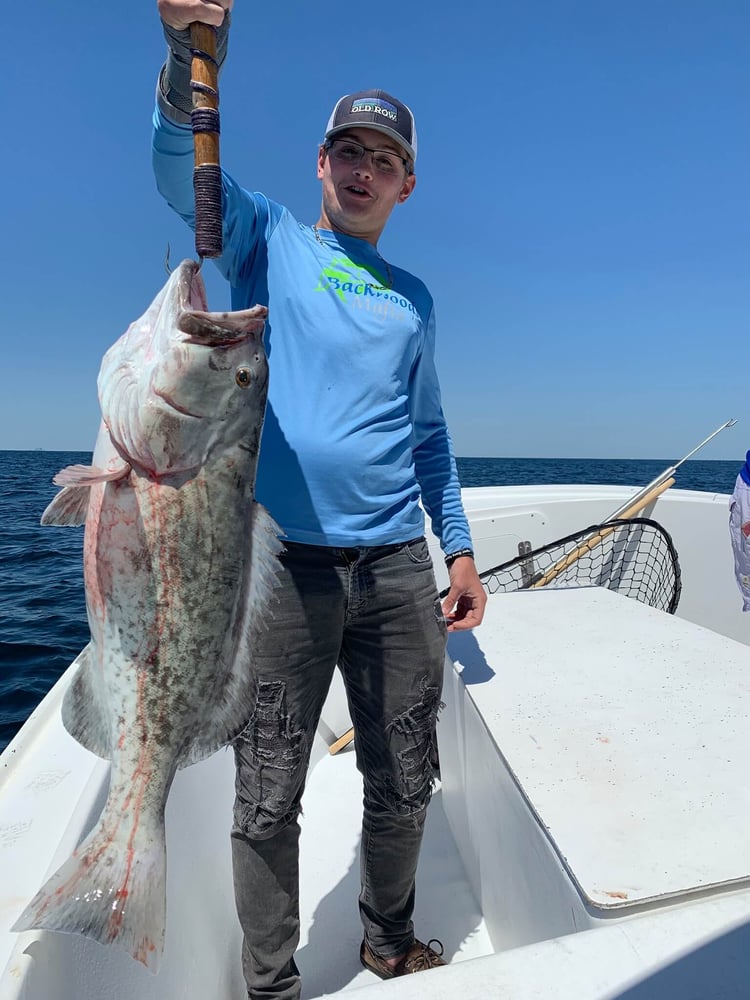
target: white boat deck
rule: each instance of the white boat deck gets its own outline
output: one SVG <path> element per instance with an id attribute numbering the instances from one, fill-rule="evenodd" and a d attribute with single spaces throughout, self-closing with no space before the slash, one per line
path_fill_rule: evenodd
<path id="1" fill-rule="evenodd" d="M 379 979 L 362 967 L 358 959 L 362 933 L 357 908 L 359 888 L 359 845 L 362 786 L 352 747 L 334 757 L 328 755 L 314 767 L 306 790 L 301 843 L 302 896 L 301 901 L 302 940 L 296 957 L 303 979 L 306 1000 L 353 988 L 380 983 Z M 457 851 L 442 806 L 442 792 L 437 787 L 429 812 L 418 872 L 414 920 L 417 936 L 424 940 L 434 937 L 443 941 L 446 958 L 454 964 L 493 953 L 486 927 Z"/>
<path id="2" fill-rule="evenodd" d="M 748 780 L 747 721 L 750 716 L 750 647 L 601 588 L 516 593 L 491 597 L 484 627 L 469 639 L 452 641 L 453 652 L 462 662 L 472 700 L 585 901 L 593 910 L 628 910 L 637 905 L 720 886 L 750 882 L 747 830 L 750 825 L 750 784 Z M 485 683 L 470 683 L 479 659 L 496 673 Z"/>

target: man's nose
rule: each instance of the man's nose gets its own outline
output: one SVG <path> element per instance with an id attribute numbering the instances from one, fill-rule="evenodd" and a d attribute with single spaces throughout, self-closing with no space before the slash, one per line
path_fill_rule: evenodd
<path id="1" fill-rule="evenodd" d="M 355 171 L 359 174 L 363 173 L 370 177 L 374 176 L 374 153 L 368 150 L 364 150 L 362 158 L 355 167 Z"/>

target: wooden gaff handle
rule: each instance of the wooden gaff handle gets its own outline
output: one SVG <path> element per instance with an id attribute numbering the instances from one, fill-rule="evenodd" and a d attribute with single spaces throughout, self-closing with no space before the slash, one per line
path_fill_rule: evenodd
<path id="1" fill-rule="evenodd" d="M 334 755 L 351 743 L 354 738 L 354 729 L 351 728 L 335 741 L 329 748 L 329 754 Z"/>
<path id="2" fill-rule="evenodd" d="M 194 140 L 195 243 L 196 251 L 200 258 L 214 258 L 222 255 L 222 193 L 219 148 L 219 104 L 216 32 L 215 27 L 196 21 L 190 27 L 190 38 L 192 54 L 191 81 L 193 111 L 191 116 Z"/>
<path id="3" fill-rule="evenodd" d="M 574 562 L 590 551 L 618 527 L 615 525 L 604 529 L 592 536 L 556 564 L 539 579 L 532 584 L 530 589 L 540 588 L 549 583 Z M 623 511 L 618 520 L 624 520 L 633 517 L 652 502 L 675 482 L 675 478 L 669 478 L 655 487 L 638 501 Z"/>

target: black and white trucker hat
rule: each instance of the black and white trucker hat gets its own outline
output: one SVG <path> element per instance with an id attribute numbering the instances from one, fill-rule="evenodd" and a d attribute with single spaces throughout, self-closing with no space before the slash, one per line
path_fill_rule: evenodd
<path id="1" fill-rule="evenodd" d="M 364 127 L 376 130 L 390 136 L 404 149 L 413 165 L 417 154 L 417 137 L 414 117 L 410 109 L 398 100 L 382 90 L 367 90 L 344 96 L 336 103 L 325 130 L 325 138 L 329 139 L 339 132 L 351 127 Z"/>

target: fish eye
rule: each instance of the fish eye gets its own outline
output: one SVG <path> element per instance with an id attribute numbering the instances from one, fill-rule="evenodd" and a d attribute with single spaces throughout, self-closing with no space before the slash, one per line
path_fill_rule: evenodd
<path id="1" fill-rule="evenodd" d="M 250 386 L 252 382 L 252 372 L 250 368 L 242 366 L 236 369 L 235 378 L 236 384 L 241 388 L 246 388 Z"/>

